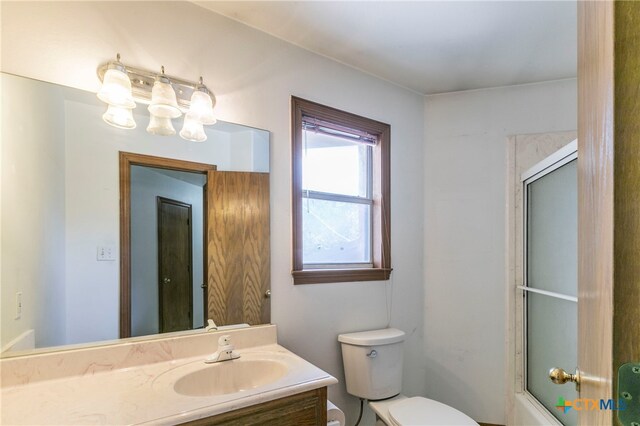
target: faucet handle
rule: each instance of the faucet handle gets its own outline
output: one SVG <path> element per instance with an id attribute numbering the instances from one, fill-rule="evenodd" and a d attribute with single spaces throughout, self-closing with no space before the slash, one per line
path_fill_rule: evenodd
<path id="1" fill-rule="evenodd" d="M 218 329 L 217 325 L 215 323 L 212 319 L 209 319 L 207 320 L 208 324 L 205 328 L 205 331 L 214 331 Z"/>
<path id="2" fill-rule="evenodd" d="M 229 335 L 222 335 L 218 340 L 218 345 L 221 346 L 230 346 L 231 344 L 231 336 Z"/>

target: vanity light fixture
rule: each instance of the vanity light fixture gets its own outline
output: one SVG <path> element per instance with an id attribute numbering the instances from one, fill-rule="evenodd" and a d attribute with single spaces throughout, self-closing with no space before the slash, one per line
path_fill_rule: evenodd
<path id="1" fill-rule="evenodd" d="M 117 54 L 117 58 L 115 62 L 109 62 L 106 67 L 102 80 L 103 84 L 100 91 L 97 93 L 97 97 L 108 105 L 131 109 L 136 107 L 132 94 L 132 84 L 127 74 L 125 66 L 120 61 L 120 54 Z"/>
<path id="2" fill-rule="evenodd" d="M 165 76 L 164 67 L 161 67 L 161 74 L 156 77 L 152 90 L 151 103 L 148 108 L 150 115 L 150 121 L 147 130 L 150 134 L 167 136 L 176 134 L 172 124 L 171 119 L 176 118 L 182 115 L 177 103 L 176 93 L 171 85 L 170 80 Z"/>
<path id="3" fill-rule="evenodd" d="M 150 118 L 149 123 L 147 127 L 147 132 L 154 135 L 165 136 L 169 136 L 177 134 L 174 128 L 170 117 L 161 117 L 150 113 Z"/>
<path id="4" fill-rule="evenodd" d="M 132 95 L 132 85 L 124 66 L 120 61 L 119 53 L 115 62 L 108 63 L 104 73 L 103 84 L 97 95 L 99 99 L 106 103 L 109 107 L 103 116 L 103 120 L 109 124 L 119 128 L 132 129 L 137 127 L 131 111 L 136 105 Z"/>
<path id="5" fill-rule="evenodd" d="M 203 142 L 208 138 L 204 132 L 203 123 L 199 120 L 197 116 L 189 112 L 185 116 L 183 127 L 181 131 L 180 130 L 180 135 L 183 139 L 195 142 Z"/>
<path id="6" fill-rule="evenodd" d="M 200 77 L 199 83 L 192 95 L 189 111 L 198 120 L 205 125 L 212 125 L 216 123 L 216 121 L 213 110 L 213 100 L 208 89 L 204 86 L 202 77 Z"/>
<path id="7" fill-rule="evenodd" d="M 103 115 L 102 117 L 105 122 L 115 127 L 123 129 L 132 129 L 136 128 L 136 124 L 132 114 L 132 109 L 112 105 L 108 105 L 107 111 Z"/>
<path id="8" fill-rule="evenodd" d="M 184 124 L 180 134 L 183 139 L 200 142 L 207 139 L 203 126 L 215 124 L 216 120 L 214 115 L 215 97 L 203 83 L 202 76 L 197 83 L 165 75 L 163 66 L 160 74 L 124 65 L 120 61 L 120 53 L 115 61 L 108 62 L 98 67 L 98 75 L 103 84 L 97 97 L 109 105 L 107 111 L 102 118 L 109 124 L 119 128 L 131 129 L 136 127 L 131 110 L 139 103 L 149 105 L 150 119 L 147 131 L 152 134 L 166 136 L 176 134 L 171 120 L 185 114 Z"/>
<path id="9" fill-rule="evenodd" d="M 217 123 L 213 111 L 213 101 L 208 90 L 203 83 L 202 77 L 200 77 L 199 83 L 192 95 L 190 104 L 189 111 L 185 116 L 183 127 L 179 135 L 184 139 L 196 142 L 202 142 L 208 138 L 204 132 L 203 125 L 211 125 Z"/>

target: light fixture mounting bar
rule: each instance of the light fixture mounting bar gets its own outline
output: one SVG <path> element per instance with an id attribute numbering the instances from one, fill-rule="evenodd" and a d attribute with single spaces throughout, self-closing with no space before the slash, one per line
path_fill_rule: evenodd
<path id="1" fill-rule="evenodd" d="M 196 88 L 204 89 L 213 96 L 206 86 L 202 83 L 185 80 L 175 77 L 125 65 L 118 62 L 111 61 L 103 64 L 98 68 L 98 77 L 102 83 L 105 74 L 111 65 L 118 65 L 123 66 L 131 82 L 132 88 L 132 94 L 136 102 L 144 104 L 150 104 L 153 85 L 157 76 L 162 75 L 170 80 L 170 82 L 176 94 L 177 102 L 183 113 L 187 112 L 189 108 L 192 95 Z"/>

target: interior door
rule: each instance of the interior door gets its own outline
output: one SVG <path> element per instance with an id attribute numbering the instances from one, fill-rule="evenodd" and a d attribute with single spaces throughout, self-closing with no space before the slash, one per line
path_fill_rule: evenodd
<path id="1" fill-rule="evenodd" d="M 560 389 L 549 380 L 548 372 L 551 367 L 560 366 L 571 371 L 577 366 L 578 307 L 577 288 L 577 223 L 578 219 L 577 184 L 577 161 L 576 142 L 565 147 L 533 167 L 522 176 L 524 203 L 524 274 L 523 285 L 519 287 L 524 298 L 523 305 L 524 369 L 524 390 L 532 402 L 564 425 L 574 425 L 578 422 L 576 409 L 566 408 L 564 401 L 572 401 L 578 398 L 576 388 L 569 386 Z"/>
<path id="2" fill-rule="evenodd" d="M 161 333 L 166 332 L 179 331 L 192 329 L 193 319 L 192 305 L 193 301 L 192 266 L 192 238 L 191 205 L 162 197 L 157 197 L 158 232 L 159 304 L 159 329 Z"/>
<path id="3" fill-rule="evenodd" d="M 214 320 L 216 324 L 223 325 L 243 323 L 254 324 L 268 323 L 270 316 L 270 270 L 269 199 L 269 175 L 265 173 L 243 172 L 209 171 L 207 184 L 208 210 L 207 224 L 208 232 L 208 317 Z"/>
<path id="4" fill-rule="evenodd" d="M 638 130 L 621 135 L 615 131 L 621 125 L 637 123 L 637 113 L 630 117 L 625 115 L 638 107 L 639 99 L 630 88 L 638 85 L 637 63 L 639 46 L 637 37 L 619 41 L 617 34 L 627 31 L 637 34 L 640 5 L 636 2 L 585 1 L 578 4 L 578 136 L 580 157 L 578 177 L 579 199 L 579 271 L 578 275 L 579 283 L 579 366 L 581 374 L 580 397 L 595 400 L 613 398 L 614 352 L 626 352 L 614 346 L 613 334 L 614 324 L 614 252 L 614 233 L 618 225 L 632 224 L 621 241 L 637 242 L 639 227 L 636 213 L 628 210 L 625 217 L 615 218 L 614 182 L 620 202 L 637 202 L 638 185 L 624 185 L 617 173 L 624 171 L 621 166 L 627 165 L 626 171 L 637 170 L 638 158 L 637 142 Z M 587 425 L 612 425 L 615 412 L 606 410 L 580 410 L 579 423 Z M 628 300 L 638 307 L 637 299 L 632 294 L 616 287 L 616 298 L 621 301 Z M 614 44 L 620 48 L 635 49 L 635 53 L 629 54 L 614 61 Z M 639 317 L 630 310 L 619 307 L 616 311 L 637 323 Z M 635 338 L 635 344 L 626 347 L 639 347 L 637 333 L 625 333 Z M 617 151 L 625 146 L 633 149 L 627 153 Z M 631 8 L 625 13 L 616 13 L 616 9 Z M 627 261 L 625 267 L 639 264 L 635 261 Z M 623 77 L 622 70 L 628 70 L 634 73 Z M 620 276 L 617 271 L 615 286 L 618 287 Z M 627 352 L 627 361 L 632 361 L 632 353 Z M 618 166 L 614 167 L 614 152 Z"/>

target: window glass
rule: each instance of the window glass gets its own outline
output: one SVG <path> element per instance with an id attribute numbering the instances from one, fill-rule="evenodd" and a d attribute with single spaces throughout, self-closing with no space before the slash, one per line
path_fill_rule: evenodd
<path id="1" fill-rule="evenodd" d="M 369 192 L 369 152 L 372 148 L 368 145 L 352 142 L 342 138 L 314 132 L 306 129 L 303 136 L 305 144 L 303 155 L 303 181 L 302 186 L 303 190 L 315 191 L 362 197 L 367 197 Z"/>
<path id="2" fill-rule="evenodd" d="M 303 198 L 303 258 L 305 264 L 371 263 L 371 205 L 365 204 Z"/>

